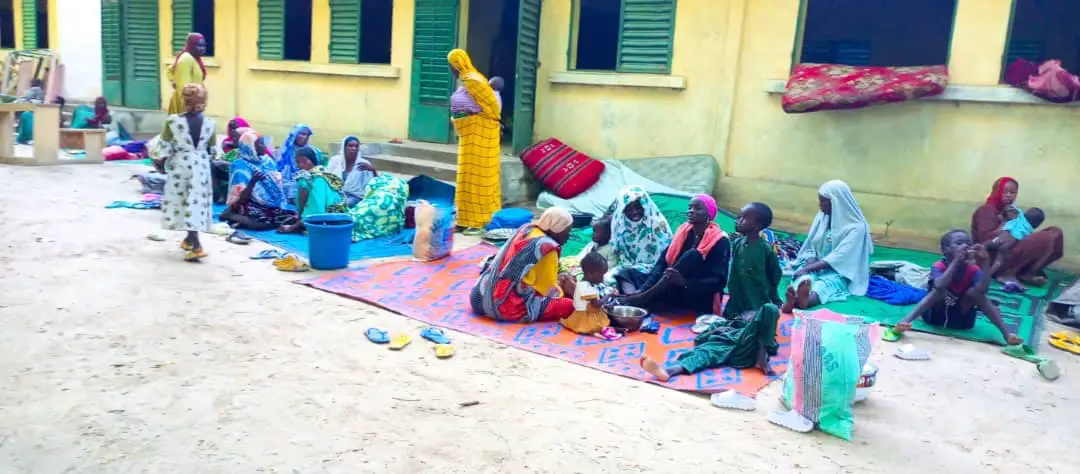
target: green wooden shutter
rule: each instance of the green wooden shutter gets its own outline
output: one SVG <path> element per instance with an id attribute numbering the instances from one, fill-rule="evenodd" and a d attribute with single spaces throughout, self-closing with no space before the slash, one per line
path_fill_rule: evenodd
<path id="1" fill-rule="evenodd" d="M 22 49 L 38 49 L 37 38 L 37 4 L 36 0 L 21 0 L 22 16 L 22 39 L 23 37 Z"/>
<path id="2" fill-rule="evenodd" d="M 622 0 L 621 23 L 617 59 L 617 71 L 622 72 L 651 73 L 665 74 L 670 73 L 674 33 L 676 0 Z"/>
<path id="3" fill-rule="evenodd" d="M 111 104 L 123 105 L 123 69 L 122 65 L 123 43 L 121 37 L 123 29 L 121 19 L 120 0 L 103 0 L 101 7 L 101 33 L 102 51 L 103 95 Z"/>
<path id="4" fill-rule="evenodd" d="M 259 25 L 257 51 L 259 59 L 274 60 L 283 60 L 285 45 L 285 0 L 258 0 L 258 17 Z"/>
<path id="5" fill-rule="evenodd" d="M 540 32 L 541 0 L 520 0 L 519 10 L 516 63 L 515 70 L 513 123 L 512 134 L 512 145 L 514 154 L 518 154 L 533 143 L 535 112 L 535 97 L 539 64 L 538 51 Z"/>
<path id="6" fill-rule="evenodd" d="M 338 63 L 355 64 L 359 62 L 360 39 L 361 5 L 362 0 L 330 0 L 330 17 L 329 57 L 331 63 Z"/>
<path id="7" fill-rule="evenodd" d="M 173 0 L 172 5 L 172 42 L 174 54 L 178 54 L 185 46 L 187 35 L 193 30 L 193 0 Z"/>
<path id="8" fill-rule="evenodd" d="M 446 143 L 450 142 L 449 99 L 455 85 L 448 66 L 447 53 L 456 46 L 459 4 L 457 0 L 415 0 L 414 37 L 409 127 L 409 138 L 420 141 Z"/>
<path id="9" fill-rule="evenodd" d="M 123 64 L 124 74 L 124 104 L 129 107 L 148 109 L 159 109 L 161 85 L 160 80 L 160 66 L 158 4 L 157 0 L 128 0 L 123 2 L 124 48 Z"/>

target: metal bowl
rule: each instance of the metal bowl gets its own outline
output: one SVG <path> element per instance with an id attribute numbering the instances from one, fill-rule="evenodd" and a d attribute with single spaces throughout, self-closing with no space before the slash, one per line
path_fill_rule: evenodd
<path id="1" fill-rule="evenodd" d="M 623 328 L 631 332 L 639 330 L 644 320 L 648 313 L 645 309 L 632 306 L 616 305 L 604 309 L 608 315 L 613 325 L 613 326 Z"/>

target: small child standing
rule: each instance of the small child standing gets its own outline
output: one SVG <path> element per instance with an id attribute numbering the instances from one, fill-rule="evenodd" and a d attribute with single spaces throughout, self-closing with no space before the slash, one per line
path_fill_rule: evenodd
<path id="1" fill-rule="evenodd" d="M 984 273 L 974 260 L 981 250 L 980 245 L 973 245 L 970 234 L 960 229 L 947 232 L 941 239 L 942 259 L 932 265 L 928 286 L 929 292 L 907 316 L 884 334 L 883 339 L 891 341 L 898 340 L 906 331 L 910 330 L 915 319 L 921 317 L 925 323 L 937 327 L 961 330 L 969 330 L 975 327 L 977 311 L 981 310 L 1001 332 L 1009 346 L 1023 343 L 1022 339 L 1008 331 L 998 307 L 991 303 L 987 295 L 991 278 L 989 273 Z"/>
<path id="2" fill-rule="evenodd" d="M 503 110 L 503 104 L 502 91 L 505 86 L 505 82 L 503 78 L 499 76 L 495 76 L 489 79 L 489 84 L 494 91 L 501 114 Z"/>
<path id="3" fill-rule="evenodd" d="M 573 299 L 574 305 L 574 312 L 568 317 L 560 321 L 563 326 L 578 334 L 593 334 L 598 333 L 604 328 L 610 325 L 610 321 L 603 309 L 605 291 L 603 283 L 604 276 L 608 269 L 607 261 L 602 255 L 596 252 L 591 252 L 581 259 L 581 268 L 583 272 L 583 280 L 577 283 Z"/>
<path id="4" fill-rule="evenodd" d="M 775 338 L 780 314 L 778 288 L 782 275 L 779 259 L 770 244 L 761 238 L 762 231 L 770 226 L 773 218 L 771 208 L 764 203 L 754 202 L 743 207 L 736 221 L 737 236 L 731 244 L 731 264 L 728 283 L 729 299 L 723 310 L 723 317 L 695 338 L 693 349 L 679 356 L 676 364 L 664 367 L 647 357 L 641 359 L 642 368 L 664 382 L 677 375 L 696 373 L 707 369 L 724 366 L 739 369 L 757 367 L 770 376 L 769 357 L 776 354 L 779 346 Z"/>

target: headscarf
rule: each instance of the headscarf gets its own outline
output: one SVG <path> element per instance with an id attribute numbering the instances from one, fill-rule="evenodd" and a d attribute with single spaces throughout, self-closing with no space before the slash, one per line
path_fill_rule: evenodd
<path id="1" fill-rule="evenodd" d="M 94 120 L 96 124 L 100 125 L 103 120 L 108 117 L 109 111 L 107 99 L 103 96 L 100 96 L 95 99 L 94 104 L 94 118 L 91 120 Z"/>
<path id="2" fill-rule="evenodd" d="M 239 137 L 244 133 L 239 130 L 251 129 L 247 121 L 238 116 L 229 121 L 230 124 L 235 124 Z M 227 152 L 236 146 L 230 134 L 227 133 L 225 138 L 222 140 L 221 145 L 222 149 Z"/>
<path id="3" fill-rule="evenodd" d="M 343 178 L 344 182 L 343 191 L 347 194 L 359 198 L 364 197 L 366 185 L 377 175 L 371 162 L 363 158 L 361 154 L 358 150 L 353 170 L 345 175 L 347 167 L 345 156 L 346 145 L 350 142 L 354 141 L 358 143 L 361 142 L 357 137 L 350 135 L 342 139 L 341 149 L 341 153 L 332 157 L 329 166 L 329 171 Z"/>
<path id="4" fill-rule="evenodd" d="M 458 73 L 458 77 L 463 85 L 452 94 L 451 101 L 452 112 L 463 107 L 469 112 L 482 115 L 491 120 L 499 121 L 501 117 L 497 115 L 501 112 L 497 99 L 497 95 L 491 87 L 487 78 L 475 68 L 468 54 L 463 49 L 453 49 L 448 54 L 448 64 Z M 491 94 L 487 97 L 474 97 L 469 88 L 463 84 L 471 83 L 476 91 L 485 89 Z M 485 113 L 482 103 L 489 103 L 490 113 Z M 466 96 L 470 100 L 464 101 L 462 95 Z"/>
<path id="5" fill-rule="evenodd" d="M 1010 183 L 1015 184 L 1018 190 L 1018 183 L 1013 177 L 1001 177 L 994 181 L 991 192 L 986 199 L 986 204 L 990 205 L 996 209 L 1001 210 L 1004 208 L 1003 198 L 1006 185 Z"/>
<path id="6" fill-rule="evenodd" d="M 557 233 L 562 232 L 570 228 L 573 222 L 571 214 L 566 210 L 560 207 L 552 207 L 545 210 L 536 222 L 536 227 L 545 232 Z"/>
<path id="7" fill-rule="evenodd" d="M 230 204 L 234 203 L 250 181 L 255 170 L 262 172 L 266 177 L 257 183 L 251 195 L 251 199 L 266 207 L 283 208 L 286 203 L 285 195 L 282 186 L 281 177 L 273 160 L 268 157 L 256 155 L 254 143 L 259 139 L 259 135 L 253 130 L 245 129 L 240 138 L 236 149 L 237 157 L 230 165 L 229 178 L 229 195 L 226 201 Z"/>
<path id="8" fill-rule="evenodd" d="M 206 77 L 207 69 L 201 57 L 193 52 L 197 46 L 198 40 L 206 40 L 202 34 L 193 32 L 188 34 L 183 49 L 177 54 L 172 67 L 174 71 L 181 57 L 184 53 L 188 53 L 195 59 L 201 70 L 204 78 Z"/>
<path id="9" fill-rule="evenodd" d="M 643 272 L 649 272 L 672 242 L 672 232 L 669 224 L 651 197 L 641 186 L 632 185 L 623 189 L 617 199 L 615 212 L 612 216 L 611 230 L 614 260 L 613 266 L 634 268 Z M 642 220 L 634 222 L 625 216 L 625 208 L 633 202 L 639 202 L 644 210 Z"/>
<path id="10" fill-rule="evenodd" d="M 825 182 L 818 190 L 819 194 L 831 201 L 831 211 L 829 215 L 819 211 L 812 223 L 806 240 L 798 252 L 798 260 L 805 261 L 813 259 L 825 261 L 835 271 L 849 281 L 849 293 L 858 296 L 865 295 L 869 281 L 869 259 L 874 250 L 868 224 L 850 188 L 845 182 L 838 180 Z"/>
<path id="11" fill-rule="evenodd" d="M 190 83 L 185 85 L 182 91 L 182 95 L 185 111 L 189 113 L 199 113 L 205 110 L 207 98 L 207 90 L 203 85 L 196 83 Z"/>
<path id="12" fill-rule="evenodd" d="M 698 194 L 693 197 L 694 200 L 698 200 L 703 203 L 708 213 L 709 220 L 712 221 L 715 219 L 718 213 L 718 206 L 714 198 L 710 195 L 702 193 L 703 194 Z"/>
<path id="13" fill-rule="evenodd" d="M 299 123 L 292 128 L 292 130 L 281 147 L 281 153 L 278 162 L 278 169 L 282 172 L 283 178 L 287 181 L 292 180 L 294 175 L 298 170 L 295 160 L 295 155 L 297 147 L 295 143 L 297 136 L 303 132 L 307 132 L 309 136 L 309 141 L 313 133 L 312 129 L 305 124 Z"/>

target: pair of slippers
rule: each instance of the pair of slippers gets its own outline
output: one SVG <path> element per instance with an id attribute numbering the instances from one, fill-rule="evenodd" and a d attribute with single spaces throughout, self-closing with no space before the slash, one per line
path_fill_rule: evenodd
<path id="1" fill-rule="evenodd" d="M 1076 355 L 1080 355 L 1080 334 L 1073 331 L 1060 331 L 1049 334 L 1048 343 L 1053 347 Z"/>
<path id="2" fill-rule="evenodd" d="M 287 272 L 305 272 L 310 270 L 308 263 L 304 261 L 297 256 L 292 254 L 288 254 L 283 257 L 277 259 L 273 261 L 273 265 L 277 270 Z"/>
<path id="3" fill-rule="evenodd" d="M 430 326 L 421 331 L 421 337 L 435 344 L 433 347 L 437 358 L 443 359 L 452 357 L 456 351 L 450 339 L 442 329 Z M 378 344 L 388 344 L 389 350 L 401 350 L 408 346 L 411 342 L 411 338 L 408 334 L 400 333 L 391 336 L 389 332 L 379 328 L 372 327 L 368 329 L 365 334 L 369 341 Z"/>

